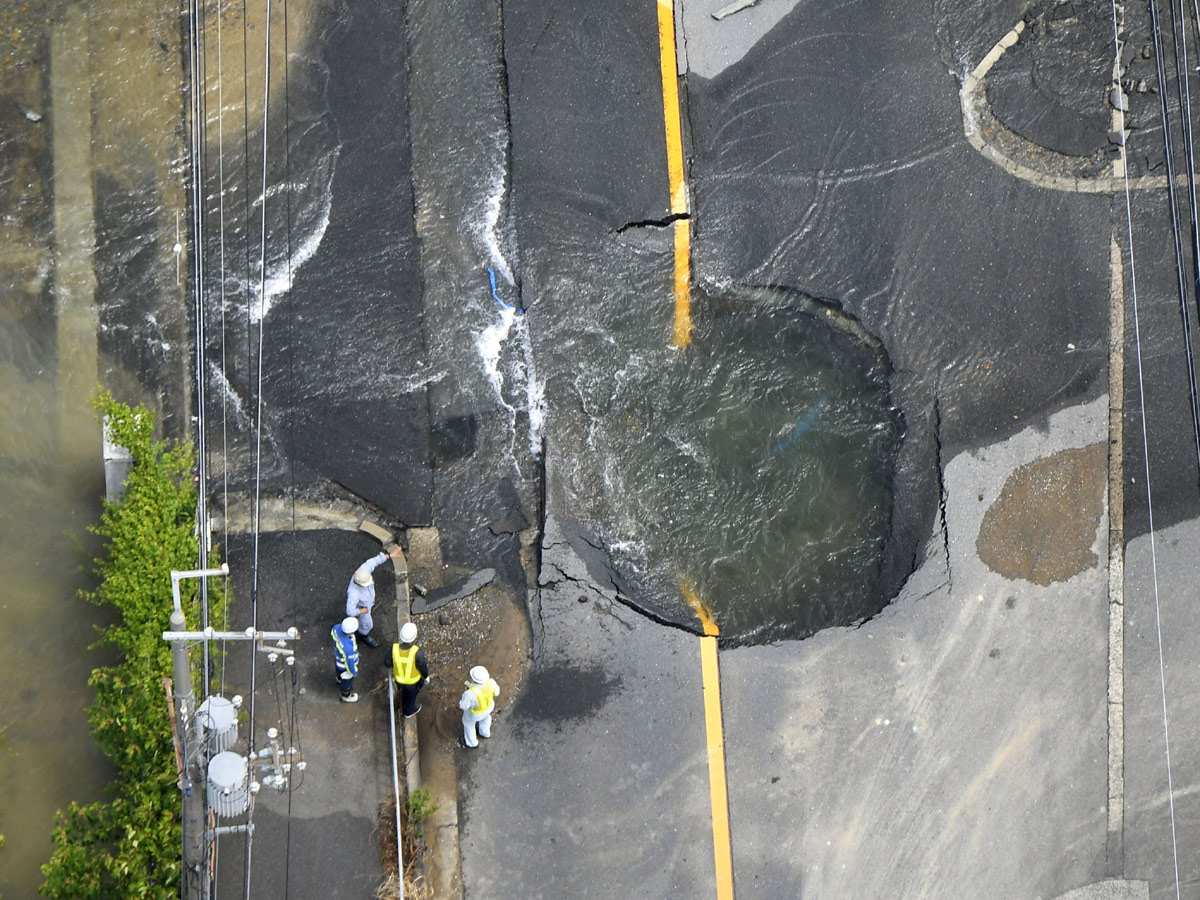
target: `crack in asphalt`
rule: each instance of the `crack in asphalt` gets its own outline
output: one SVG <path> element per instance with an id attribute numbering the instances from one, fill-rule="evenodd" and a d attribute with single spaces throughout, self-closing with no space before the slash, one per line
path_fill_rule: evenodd
<path id="1" fill-rule="evenodd" d="M 937 476 L 937 485 L 939 497 L 939 528 L 941 536 L 947 576 L 947 588 L 953 592 L 953 576 L 949 545 L 950 541 L 947 519 L 947 491 L 945 481 L 945 466 L 943 456 L 942 429 L 942 416 L 940 406 L 940 397 L 935 389 L 933 409 L 934 413 L 934 431 L 935 461 Z"/>
<path id="2" fill-rule="evenodd" d="M 671 227 L 676 221 L 689 221 L 691 217 L 689 212 L 672 214 L 660 219 L 647 219 L 628 222 L 610 230 L 610 234 L 622 234 L 631 229 L 650 228 L 656 228 L 661 229 Z"/>

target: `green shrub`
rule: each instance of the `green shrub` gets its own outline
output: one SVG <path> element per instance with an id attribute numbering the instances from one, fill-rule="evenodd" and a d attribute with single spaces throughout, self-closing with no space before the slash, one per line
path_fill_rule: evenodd
<path id="1" fill-rule="evenodd" d="M 154 415 L 144 408 L 132 409 L 102 390 L 94 403 L 99 414 L 108 419 L 112 439 L 129 450 L 133 461 L 121 503 L 106 503 L 100 524 L 91 529 L 105 540 L 103 554 L 95 559 L 99 587 L 82 595 L 86 600 L 118 611 L 117 622 L 103 629 L 97 645 L 115 648 L 121 661 L 116 665 L 94 669 L 89 680 L 96 693 L 88 715 L 94 738 L 118 770 L 111 799 L 58 812 L 53 838 L 54 852 L 42 869 L 45 880 L 40 893 L 53 900 L 91 900 L 95 898 L 178 898 L 181 884 L 180 803 L 170 718 L 161 680 L 171 675 L 170 645 L 162 639 L 173 607 L 170 570 L 197 568 L 195 458 L 191 446 L 153 440 Z M 189 629 L 200 627 L 198 581 L 181 582 L 181 596 Z M 227 600 L 220 579 L 209 583 L 210 619 L 220 622 Z"/>
<path id="2" fill-rule="evenodd" d="M 413 825 L 420 825 L 441 806 L 431 802 L 431 793 L 428 789 L 420 788 L 415 790 L 409 795 L 407 803 L 408 822 Z"/>

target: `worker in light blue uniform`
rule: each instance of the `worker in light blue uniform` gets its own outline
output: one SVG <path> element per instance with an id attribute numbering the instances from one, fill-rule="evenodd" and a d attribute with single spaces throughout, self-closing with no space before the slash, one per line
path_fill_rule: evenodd
<path id="1" fill-rule="evenodd" d="M 375 603 L 375 589 L 372 572 L 380 565 L 387 561 L 388 557 L 395 558 L 403 552 L 397 545 L 390 553 L 381 552 L 365 562 L 354 572 L 347 589 L 345 616 L 356 616 L 358 623 L 358 636 L 367 647 L 374 648 L 378 646 L 378 641 L 369 634 L 373 627 L 372 610 Z"/>
<path id="2" fill-rule="evenodd" d="M 499 686 L 490 676 L 488 670 L 482 666 L 475 666 L 470 671 L 470 681 L 465 682 L 466 689 L 460 699 L 459 708 L 463 710 L 462 720 L 464 735 L 459 741 L 460 746 L 469 749 L 478 748 L 478 738 L 487 739 L 491 737 L 490 728 L 495 699 L 499 693 Z"/>
<path id="3" fill-rule="evenodd" d="M 358 673 L 359 663 L 359 653 L 355 637 L 359 624 L 358 618 L 348 615 L 342 622 L 334 626 L 331 632 L 334 648 L 335 668 L 342 701 L 350 703 L 357 702 L 358 694 L 353 690 L 355 677 Z"/>

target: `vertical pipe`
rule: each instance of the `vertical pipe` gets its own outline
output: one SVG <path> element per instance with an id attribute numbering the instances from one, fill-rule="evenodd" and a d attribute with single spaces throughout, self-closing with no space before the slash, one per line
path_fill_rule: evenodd
<path id="1" fill-rule="evenodd" d="M 399 900 L 404 900 L 404 887 L 403 876 L 404 872 L 400 804 L 400 798 L 397 755 L 398 749 L 395 716 L 394 687 L 394 681 L 393 677 L 388 677 L 388 697 L 394 794 L 395 800 L 396 833 L 397 845 L 397 871 Z"/>
<path id="2" fill-rule="evenodd" d="M 178 720 L 178 732 L 182 743 L 184 764 L 182 788 L 182 860 L 184 871 L 185 897 L 199 897 L 200 876 L 204 853 L 204 839 L 200 790 L 203 785 L 203 775 L 197 771 L 197 754 L 189 752 L 190 723 L 194 697 L 187 642 L 183 640 L 174 640 L 172 644 L 174 695 Z M 181 610 L 171 612 L 170 625 L 172 631 L 179 632 L 186 630 L 186 620 Z"/>

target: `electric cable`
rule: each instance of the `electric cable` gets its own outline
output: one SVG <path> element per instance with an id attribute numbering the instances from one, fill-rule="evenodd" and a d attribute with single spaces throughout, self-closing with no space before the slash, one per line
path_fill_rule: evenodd
<path id="1" fill-rule="evenodd" d="M 288 1 L 283 0 L 283 38 L 284 60 L 283 73 L 284 107 L 285 258 L 287 270 L 287 290 L 292 289 L 292 197 L 294 188 L 291 177 L 290 156 L 290 91 L 288 58 L 290 53 L 289 34 Z M 290 854 L 291 848 L 292 802 L 297 772 L 291 750 L 297 746 L 295 710 L 296 670 L 296 656 L 291 657 L 291 684 L 286 732 L 289 767 L 288 776 L 285 843 L 284 896 L 286 900 L 290 894 Z M 296 576 L 297 566 L 296 491 L 294 467 L 289 465 L 289 496 L 291 512 L 290 544 L 291 556 L 289 595 L 289 612 L 291 621 L 296 621 Z M 287 319 L 287 344 L 292 350 L 288 355 L 288 390 L 287 425 L 289 446 L 294 446 L 295 388 L 294 365 L 294 304 L 289 304 Z M 280 714 L 281 727 L 285 720 L 281 709 Z"/>
<path id="2" fill-rule="evenodd" d="M 1196 369 L 1192 351 L 1191 325 L 1188 305 L 1184 258 L 1181 240 L 1181 230 L 1176 200 L 1174 154 L 1166 95 L 1167 91 L 1165 64 L 1158 14 L 1157 0 L 1147 0 L 1151 19 L 1151 33 L 1155 61 L 1164 149 L 1164 159 L 1167 175 L 1167 193 L 1172 229 L 1172 238 L 1175 261 L 1176 277 L 1189 390 L 1189 404 L 1193 427 L 1194 447 L 1197 463 L 1197 472 L 1200 477 L 1200 407 L 1198 403 Z M 1120 110 L 1123 134 L 1124 112 Z"/>
<path id="3" fill-rule="evenodd" d="M 204 408 L 205 400 L 203 379 L 204 327 L 204 255 L 205 239 L 203 223 L 204 195 L 203 185 L 204 167 L 202 148 L 203 118 L 200 26 L 199 0 L 190 0 L 188 8 L 188 38 L 189 112 L 191 123 L 189 138 L 191 211 L 191 245 L 192 291 L 195 317 L 194 328 L 197 403 L 196 401 L 199 490 L 197 496 L 197 518 L 200 567 L 205 567 L 206 551 L 204 536 L 204 483 L 206 475 L 204 468 Z M 187 850 L 194 837 L 189 834 L 188 816 L 181 816 L 181 873 L 183 893 L 185 897 L 189 872 L 202 861 L 190 859 Z M 187 750 L 187 728 L 180 728 L 185 769 L 182 777 L 186 780 L 191 764 Z M 186 715 L 192 711 L 181 711 Z"/>
<path id="4" fill-rule="evenodd" d="M 229 530 L 228 473 L 229 469 L 228 434 L 228 375 L 226 351 L 227 334 L 226 303 L 227 262 L 226 258 L 225 177 L 224 157 L 223 28 L 224 11 L 221 0 L 217 0 L 216 17 L 217 57 L 216 63 L 217 119 L 217 158 L 218 162 L 217 183 L 218 223 L 218 301 L 220 320 L 221 432 L 222 481 L 222 552 L 228 562 Z M 212 893 L 215 897 L 219 871 L 219 841 L 214 837 L 211 842 L 211 866 L 209 874 Z M 229 631 L 230 577 L 226 575 L 223 580 L 222 631 Z M 225 695 L 228 642 L 222 638 L 219 654 L 221 659 L 219 693 Z"/>
<path id="5" fill-rule="evenodd" d="M 1178 0 L 1178 17 L 1176 13 L 1176 0 L 1171 0 L 1171 11 L 1177 92 L 1185 141 L 1185 160 L 1187 175 L 1189 210 L 1192 238 L 1191 242 L 1194 284 L 1196 289 L 1194 296 L 1197 306 L 1197 312 L 1200 316 L 1200 225 L 1197 220 L 1196 174 L 1194 158 L 1193 128 L 1191 114 L 1191 97 L 1190 84 L 1187 75 L 1190 69 L 1188 61 L 1186 35 L 1183 30 L 1186 13 L 1183 0 Z M 1200 460 L 1198 460 L 1198 477 L 1200 477 Z"/>
<path id="6" fill-rule="evenodd" d="M 223 10 L 221 0 L 216 1 L 216 37 L 217 151 L 218 259 L 218 286 L 217 298 L 220 320 L 220 360 L 222 491 L 222 554 L 228 556 L 228 380 L 226 362 L 226 300 L 225 203 L 224 135 L 223 52 Z M 219 841 L 214 837 L 206 842 L 210 864 L 207 870 L 209 890 L 214 898 L 217 889 Z M 228 631 L 230 586 L 228 574 L 222 579 L 222 631 Z M 226 684 L 227 641 L 222 639 L 219 652 L 221 662 L 219 692 L 224 696 Z M 207 791 L 205 791 L 205 821 L 209 822 Z M 207 662 L 205 668 L 206 683 L 209 676 Z M 207 145 L 209 131 L 205 128 L 205 141 Z"/>
<path id="7" fill-rule="evenodd" d="M 224 108 L 223 83 L 223 40 L 222 25 L 224 13 L 218 0 L 217 17 L 218 175 L 219 257 L 219 302 L 221 331 L 220 348 L 222 451 L 222 549 L 228 562 L 229 521 L 228 387 L 229 383 L 226 350 L 227 333 L 226 312 L 226 285 L 227 279 L 225 241 L 226 226 L 224 197 L 225 187 L 223 116 Z M 228 631 L 229 607 L 229 579 L 226 575 L 222 627 L 222 631 Z M 227 642 L 222 639 L 220 691 L 224 694 L 225 688 Z"/>
<path id="8" fill-rule="evenodd" d="M 1177 96 L 1179 104 L 1181 125 L 1184 137 L 1185 159 L 1191 240 L 1190 244 L 1194 292 L 1193 301 L 1200 316 L 1200 225 L 1197 214 L 1196 177 L 1191 109 L 1191 92 L 1187 74 L 1190 70 L 1188 61 L 1186 35 L 1184 31 L 1185 11 L 1184 0 L 1178 0 L 1178 16 L 1176 12 L 1176 0 L 1171 0 L 1172 48 L 1174 52 Z M 1195 432 L 1197 468 L 1196 472 L 1197 486 L 1200 490 L 1200 417 Z M 1190 386 L 1193 406 L 1200 409 L 1195 381 Z M 1176 190 L 1172 183 L 1170 190 Z"/>
<path id="9" fill-rule="evenodd" d="M 207 568 L 207 508 L 206 381 L 204 369 L 204 357 L 206 340 L 204 299 L 205 289 L 205 184 L 204 135 L 206 126 L 204 98 L 206 83 L 203 66 L 202 19 L 199 0 L 191 0 L 189 7 L 191 18 L 191 58 L 193 132 L 192 136 L 193 156 L 193 204 L 195 287 L 195 333 L 197 464 L 198 469 L 197 520 L 200 570 Z M 203 576 L 200 580 L 201 628 L 208 628 L 208 603 L 207 578 Z M 200 681 L 202 696 L 208 695 L 209 647 L 205 641 L 203 652 L 203 667 Z"/>
<path id="10" fill-rule="evenodd" d="M 198 165 L 194 180 L 197 187 L 198 233 L 202 236 L 197 258 L 202 268 L 198 286 L 196 315 L 197 321 L 196 370 L 197 386 L 197 458 L 198 470 L 197 519 L 200 569 L 209 568 L 211 528 L 208 506 L 209 477 L 208 472 L 208 426 L 209 404 L 207 360 L 208 352 L 208 304 L 211 292 L 208 271 L 210 240 L 208 222 L 208 184 L 210 173 L 208 114 L 209 77 L 208 10 L 201 5 L 201 0 L 191 0 L 195 18 L 195 71 L 199 78 L 192 93 L 196 101 Z M 206 791 L 201 790 L 200 801 L 205 832 L 200 842 L 202 848 L 200 893 L 202 900 L 208 900 L 215 889 L 215 873 L 209 862 L 214 858 L 215 840 L 209 835 L 207 825 L 213 816 Z M 213 662 L 211 641 L 205 640 L 202 644 L 201 694 L 205 703 L 211 695 Z M 201 629 L 210 627 L 210 597 L 208 576 L 202 576 L 200 585 Z M 207 771 L 203 763 L 211 747 L 205 742 L 201 756 L 201 779 L 206 781 Z M 217 269 L 218 281 L 224 285 L 223 253 Z M 220 55 L 218 55 L 217 77 L 220 81 Z M 221 194 L 224 182 L 219 180 L 217 194 Z M 217 17 L 219 30 L 221 17 L 218 0 Z M 223 222 L 218 237 L 223 244 Z M 222 113 L 218 99 L 218 117 Z M 219 141 L 218 154 L 223 153 Z"/>
<path id="11" fill-rule="evenodd" d="M 1124 188 L 1131 291 L 1138 378 L 1139 398 L 1146 490 L 1152 578 L 1160 680 L 1170 826 L 1176 900 L 1180 900 L 1180 883 L 1168 717 L 1158 575 L 1155 539 L 1148 433 L 1146 417 L 1145 387 L 1133 236 L 1131 201 L 1128 169 L 1124 166 Z M 1112 0 L 1114 47 L 1116 59 L 1116 73 L 1120 71 L 1121 43 L 1116 0 Z M 1124 111 L 1117 106 L 1122 134 L 1125 128 Z M 1155 17 L 1154 0 L 1150 0 L 1153 21 Z M 1156 56 L 1160 56 L 1157 35 L 1155 39 Z M 1173 181 L 1168 181 L 1168 192 L 1172 193 Z M 1161 83 L 1162 74 L 1160 66 L 1158 74 Z M 1166 125 L 1164 121 L 1164 137 L 1166 137 Z"/>
<path id="12" fill-rule="evenodd" d="M 267 228 L 266 218 L 267 206 L 268 121 L 271 62 L 271 0 L 265 2 L 262 131 L 262 160 L 258 310 L 256 391 L 254 500 L 253 521 L 253 550 L 251 604 L 252 628 L 258 632 L 258 601 L 261 495 L 263 399 L 263 352 L 266 308 Z M 249 742 L 250 753 L 254 752 L 257 653 L 251 641 L 251 660 Z M 253 799 L 248 816 L 245 849 L 245 866 L 244 899 L 250 900 L 251 884 Z"/>
<path id="13" fill-rule="evenodd" d="M 251 196 L 249 111 L 248 19 L 247 0 L 242 0 L 242 35 L 243 120 L 242 146 L 243 150 L 243 182 L 242 187 L 244 220 L 243 225 L 244 275 L 242 282 L 242 294 L 245 302 L 246 318 L 246 369 L 247 391 L 249 391 L 250 372 L 252 371 L 252 303 L 250 295 L 252 280 L 251 247 Z"/>

